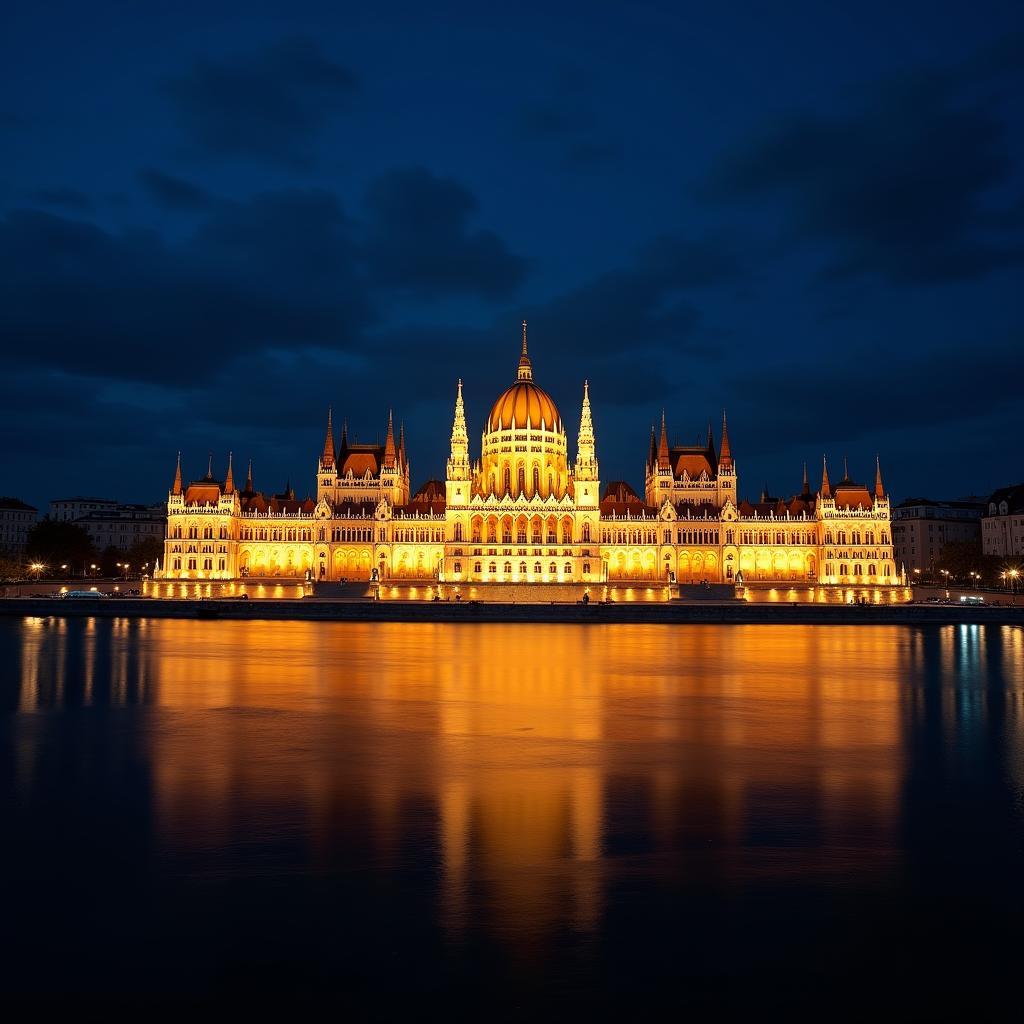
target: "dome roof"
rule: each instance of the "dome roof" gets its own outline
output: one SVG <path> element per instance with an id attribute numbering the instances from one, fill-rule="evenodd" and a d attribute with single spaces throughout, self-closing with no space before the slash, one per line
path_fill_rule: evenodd
<path id="1" fill-rule="evenodd" d="M 531 381 L 520 380 L 508 388 L 494 403 L 488 419 L 488 430 L 495 430 L 529 426 L 539 429 L 542 422 L 547 430 L 561 430 L 560 415 L 554 402 L 546 392 Z"/>
<path id="2" fill-rule="evenodd" d="M 527 352 L 526 322 L 524 320 L 522 347 L 516 382 L 500 395 L 494 404 L 488 418 L 487 429 L 491 431 L 505 429 L 529 427 L 539 429 L 542 423 L 547 430 L 561 431 L 561 420 L 557 407 L 549 395 L 532 381 L 532 365 Z"/>

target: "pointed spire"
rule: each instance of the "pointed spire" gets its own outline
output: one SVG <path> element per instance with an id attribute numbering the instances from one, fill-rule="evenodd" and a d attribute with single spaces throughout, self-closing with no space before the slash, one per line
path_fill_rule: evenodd
<path id="1" fill-rule="evenodd" d="M 580 426 L 577 449 L 576 474 L 578 480 L 597 480 L 598 468 L 596 457 L 595 440 L 589 394 L 589 382 L 585 379 L 584 384 Z"/>
<path id="2" fill-rule="evenodd" d="M 875 491 L 875 496 L 878 498 L 884 498 L 885 494 L 880 467 L 880 458 L 876 453 L 876 468 Z"/>
<path id="3" fill-rule="evenodd" d="M 453 480 L 469 480 L 471 476 L 471 468 L 468 450 L 468 438 L 462 389 L 462 381 L 460 377 L 457 382 L 457 393 L 454 411 L 453 424 L 450 440 L 450 454 L 447 466 L 447 478 Z"/>
<path id="4" fill-rule="evenodd" d="M 823 472 L 820 493 L 823 498 L 831 498 L 831 487 L 828 474 L 826 456 L 823 455 Z"/>
<path id="5" fill-rule="evenodd" d="M 246 493 L 253 493 L 252 461 L 250 457 L 248 464 L 248 468 L 245 489 Z"/>
<path id="6" fill-rule="evenodd" d="M 398 456 L 399 464 L 403 466 L 405 465 L 406 457 L 405 447 L 404 426 L 404 421 L 400 421 L 400 426 L 398 446 Z"/>
<path id="7" fill-rule="evenodd" d="M 327 469 L 334 466 L 336 457 L 332 424 L 332 408 L 329 406 L 326 433 L 323 451 L 321 457 L 321 468 Z"/>
<path id="8" fill-rule="evenodd" d="M 172 488 L 172 494 L 176 495 L 180 495 L 182 491 L 181 455 L 179 450 L 177 457 L 176 471 Z"/>
<path id="9" fill-rule="evenodd" d="M 393 421 L 392 410 L 389 409 L 389 415 L 387 432 L 385 444 L 384 461 L 384 465 L 388 467 L 394 466 L 396 459 L 396 450 L 393 429 Z"/>
<path id="10" fill-rule="evenodd" d="M 803 472 L 802 489 L 801 494 L 804 496 L 809 496 L 810 494 L 807 466 L 806 460 L 803 464 Z"/>
<path id="11" fill-rule="evenodd" d="M 233 453 L 229 451 L 229 459 L 223 492 L 226 495 L 234 493 L 233 472 Z"/>
<path id="12" fill-rule="evenodd" d="M 528 381 L 532 380 L 532 365 L 528 355 L 527 344 L 527 323 L 525 319 L 522 322 L 522 346 L 517 375 L 518 381 Z"/>
<path id="13" fill-rule="evenodd" d="M 714 455 L 715 451 L 712 426 L 710 419 L 709 420 L 707 430 L 707 447 L 711 454 Z"/>
<path id="14" fill-rule="evenodd" d="M 844 470 L 843 481 L 847 483 L 850 479 L 848 468 L 848 460 L 846 455 L 844 453 Z"/>
<path id="15" fill-rule="evenodd" d="M 728 435 L 726 413 L 723 408 L 721 448 L 719 455 L 719 465 L 725 467 L 732 467 L 732 460 L 731 449 Z"/>
<path id="16" fill-rule="evenodd" d="M 204 479 L 208 481 L 213 481 L 212 466 L 212 450 L 209 454 L 208 463 L 208 468 L 206 476 Z"/>
<path id="17" fill-rule="evenodd" d="M 661 431 L 660 440 L 658 450 L 658 461 L 659 467 L 668 467 L 670 464 L 670 459 L 666 425 L 665 413 L 664 408 L 662 412 Z"/>
<path id="18" fill-rule="evenodd" d="M 769 494 L 768 489 L 767 482 L 765 482 L 761 493 L 760 500 L 761 503 L 766 503 L 769 499 Z"/>

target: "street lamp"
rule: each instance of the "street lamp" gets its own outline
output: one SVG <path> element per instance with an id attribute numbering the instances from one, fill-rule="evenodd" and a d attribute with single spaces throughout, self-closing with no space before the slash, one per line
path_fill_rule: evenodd
<path id="1" fill-rule="evenodd" d="M 41 573 L 45 568 L 45 564 L 38 562 L 33 562 L 30 566 L 30 570 L 36 574 L 37 581 L 39 580 Z"/>

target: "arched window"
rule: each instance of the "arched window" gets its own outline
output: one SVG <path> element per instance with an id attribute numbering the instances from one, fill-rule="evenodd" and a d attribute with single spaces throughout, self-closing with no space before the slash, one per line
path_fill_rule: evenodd
<path id="1" fill-rule="evenodd" d="M 510 562 L 504 562 L 504 572 L 506 575 L 510 575 L 512 571 L 512 567 Z"/>
<path id="2" fill-rule="evenodd" d="M 489 573 L 493 574 L 496 573 L 496 562 L 490 562 L 488 568 Z"/>
<path id="3" fill-rule="evenodd" d="M 540 468 L 535 466 L 533 470 L 533 493 L 536 494 L 540 492 Z"/>
<path id="4" fill-rule="evenodd" d="M 542 570 L 540 561 L 534 563 L 534 574 L 539 575 Z"/>
<path id="5" fill-rule="evenodd" d="M 584 522 L 582 527 L 581 538 L 582 542 L 590 542 L 591 538 L 591 527 L 589 522 Z"/>
<path id="6" fill-rule="evenodd" d="M 511 483 L 510 470 L 507 466 L 504 471 L 504 491 L 507 495 L 511 490 Z"/>
<path id="7" fill-rule="evenodd" d="M 454 541 L 462 541 L 463 537 L 463 528 L 461 522 L 456 522 L 454 528 Z"/>
<path id="8" fill-rule="evenodd" d="M 565 575 L 570 576 L 572 572 L 572 566 L 570 562 L 566 562 L 564 565 L 564 569 Z"/>
<path id="9" fill-rule="evenodd" d="M 557 567 L 555 562 L 551 562 L 549 566 L 549 572 L 552 576 L 556 575 L 557 571 Z"/>

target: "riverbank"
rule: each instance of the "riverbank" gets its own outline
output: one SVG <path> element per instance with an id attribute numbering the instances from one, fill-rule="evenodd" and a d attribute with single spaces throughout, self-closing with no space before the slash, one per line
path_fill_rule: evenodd
<path id="1" fill-rule="evenodd" d="M 455 602 L 322 600 L 160 600 L 132 598 L 109 598 L 91 601 L 44 598 L 0 599 L 0 615 L 24 617 L 187 618 L 213 619 L 389 622 L 657 623 L 768 624 L 850 624 L 937 625 L 964 624 L 1024 625 L 1024 607 L 901 604 L 897 605 L 848 605 L 764 604 L 739 601 L 696 603 L 691 602 L 582 604 L 514 604 Z"/>

